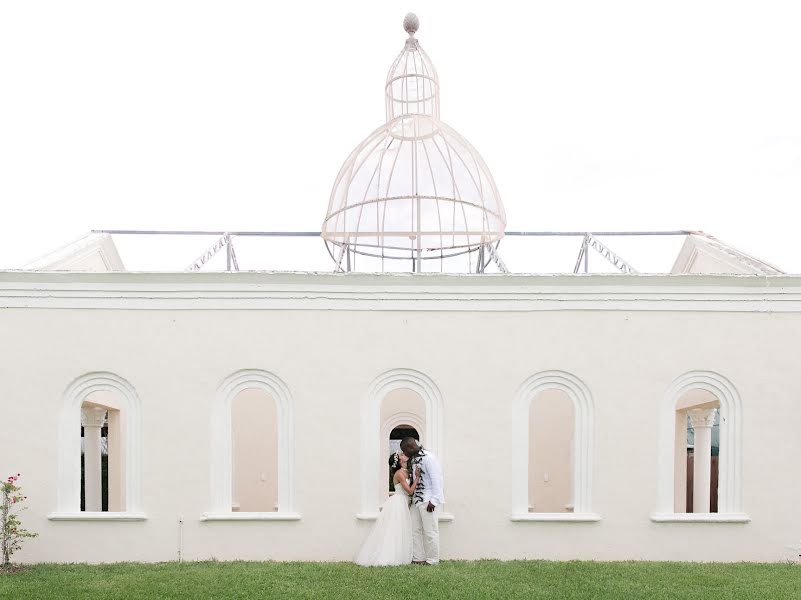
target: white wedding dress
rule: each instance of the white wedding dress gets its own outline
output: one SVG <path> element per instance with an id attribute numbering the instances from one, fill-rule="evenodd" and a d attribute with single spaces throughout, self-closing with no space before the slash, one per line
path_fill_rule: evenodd
<path id="1" fill-rule="evenodd" d="M 409 495 L 400 484 L 395 483 L 395 493 L 384 504 L 380 513 L 358 555 L 356 563 L 363 566 L 390 566 L 410 564 L 412 559 L 412 524 L 409 506 Z"/>

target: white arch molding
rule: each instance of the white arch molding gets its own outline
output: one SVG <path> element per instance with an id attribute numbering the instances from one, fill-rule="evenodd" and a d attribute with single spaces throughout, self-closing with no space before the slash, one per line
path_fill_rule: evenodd
<path id="1" fill-rule="evenodd" d="M 207 521 L 220 520 L 298 520 L 301 516 L 294 512 L 293 501 L 293 404 L 288 387 L 275 375 L 265 370 L 249 369 L 236 372 L 226 378 L 218 388 L 211 413 L 211 435 L 210 472 L 212 510 L 204 513 L 201 520 Z M 268 394 L 276 404 L 277 430 L 277 486 L 278 510 L 274 512 L 232 512 L 232 400 L 241 392 L 248 389 L 258 389 Z"/>
<path id="2" fill-rule="evenodd" d="M 425 424 L 418 415 L 410 412 L 401 412 L 393 414 L 382 424 L 380 436 L 382 440 L 388 439 L 389 436 L 395 428 L 403 426 L 409 426 L 415 429 L 421 437 L 421 439 L 425 439 Z"/>
<path id="3" fill-rule="evenodd" d="M 742 499 L 742 404 L 739 394 L 733 384 L 724 376 L 714 372 L 697 370 L 688 372 L 677 378 L 668 389 L 660 404 L 659 410 L 658 487 L 657 509 L 650 517 L 656 522 L 689 521 L 747 522 L 751 519 L 743 512 Z M 719 400 L 721 417 L 718 494 L 718 513 L 674 513 L 674 495 L 675 411 L 678 401 L 685 393 L 695 389 L 704 390 L 713 394 Z"/>
<path id="4" fill-rule="evenodd" d="M 382 374 L 373 381 L 362 403 L 361 449 L 362 471 L 361 511 L 355 516 L 360 519 L 371 520 L 377 518 L 380 505 L 380 444 L 387 425 L 396 421 L 393 415 L 382 428 L 381 417 L 381 405 L 383 400 L 390 392 L 400 389 L 407 389 L 416 392 L 423 400 L 425 408 L 425 422 L 422 426 L 426 437 L 426 445 L 439 459 L 444 466 L 443 429 L 443 403 L 441 394 L 435 383 L 423 373 L 410 369 L 393 369 Z M 440 513 L 440 521 L 453 520 L 452 514 Z M 400 418 L 396 424 L 407 424 L 409 419 Z"/>
<path id="5" fill-rule="evenodd" d="M 50 520 L 142 520 L 147 517 L 141 510 L 141 403 L 133 386 L 123 378 L 111 372 L 90 372 L 76 379 L 64 391 L 59 431 L 58 481 L 57 510 L 47 515 Z M 89 512 L 80 510 L 80 492 L 81 470 L 80 464 L 81 444 L 79 432 L 81 404 L 94 392 L 113 392 L 121 399 L 124 413 L 125 433 L 124 464 L 125 512 Z"/>
<path id="6" fill-rule="evenodd" d="M 513 409 L 513 423 L 512 490 L 513 502 L 511 521 L 598 521 L 601 517 L 592 510 L 593 459 L 594 449 L 594 405 L 588 388 L 580 379 L 567 372 L 552 370 L 536 374 L 528 378 L 518 389 Z M 530 406 L 535 396 L 548 389 L 563 391 L 570 399 L 574 408 L 574 458 L 573 471 L 574 513 L 528 513 L 529 476 Z"/>

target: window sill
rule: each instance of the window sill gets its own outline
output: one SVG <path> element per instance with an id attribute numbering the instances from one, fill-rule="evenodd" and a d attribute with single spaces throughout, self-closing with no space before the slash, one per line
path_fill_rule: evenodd
<path id="1" fill-rule="evenodd" d="M 750 517 L 744 513 L 656 513 L 651 515 L 651 521 L 658 523 L 746 523 L 751 521 Z"/>
<path id="2" fill-rule="evenodd" d="M 147 519 L 146 514 L 141 512 L 93 512 L 80 511 L 76 512 L 52 512 L 47 515 L 48 519 L 54 521 L 143 521 Z"/>
<path id="3" fill-rule="evenodd" d="M 301 519 L 301 515 L 293 512 L 220 512 L 216 513 L 210 512 L 205 512 L 200 519 L 202 521 L 297 521 Z"/>
<path id="4" fill-rule="evenodd" d="M 596 522 L 601 521 L 601 515 L 594 513 L 514 513 L 509 519 L 514 522 L 524 522 L 528 521 L 533 522 Z"/>
<path id="5" fill-rule="evenodd" d="M 359 513 L 355 515 L 358 520 L 373 521 L 377 519 L 379 513 Z M 450 513 L 444 512 L 439 514 L 439 522 L 450 522 L 454 521 L 454 515 Z"/>

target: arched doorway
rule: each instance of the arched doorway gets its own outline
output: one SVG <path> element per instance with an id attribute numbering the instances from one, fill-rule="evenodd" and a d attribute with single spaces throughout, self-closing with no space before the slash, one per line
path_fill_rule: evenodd
<path id="1" fill-rule="evenodd" d="M 400 441 L 406 437 L 415 437 L 421 444 L 426 445 L 425 404 L 420 394 L 409 388 L 399 388 L 389 392 L 381 401 L 381 420 L 380 443 L 381 453 L 379 465 L 382 475 L 379 479 L 381 487 L 379 498 L 382 503 L 393 489 L 392 477 L 389 473 L 388 459 L 392 453 L 400 451 Z"/>
<path id="2" fill-rule="evenodd" d="M 389 434 L 388 449 L 389 454 L 400 452 L 400 444 L 402 440 L 408 437 L 412 437 L 420 442 L 421 438 L 420 434 L 416 428 L 407 424 L 402 424 L 393 428 Z M 391 494 L 394 490 L 393 475 L 389 466 L 388 461 L 385 462 L 388 476 L 388 490 Z"/>

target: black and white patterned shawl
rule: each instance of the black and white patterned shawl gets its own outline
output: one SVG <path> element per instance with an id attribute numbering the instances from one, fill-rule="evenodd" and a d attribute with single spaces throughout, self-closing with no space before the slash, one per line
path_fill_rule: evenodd
<path id="1" fill-rule="evenodd" d="M 418 454 L 412 458 L 410 468 L 410 476 L 413 482 L 414 473 L 419 465 L 421 469 L 419 480 L 412 498 L 412 503 L 417 504 L 422 503 L 425 493 L 425 487 L 423 477 L 422 460 L 425 455 L 425 451 L 421 448 Z"/>

